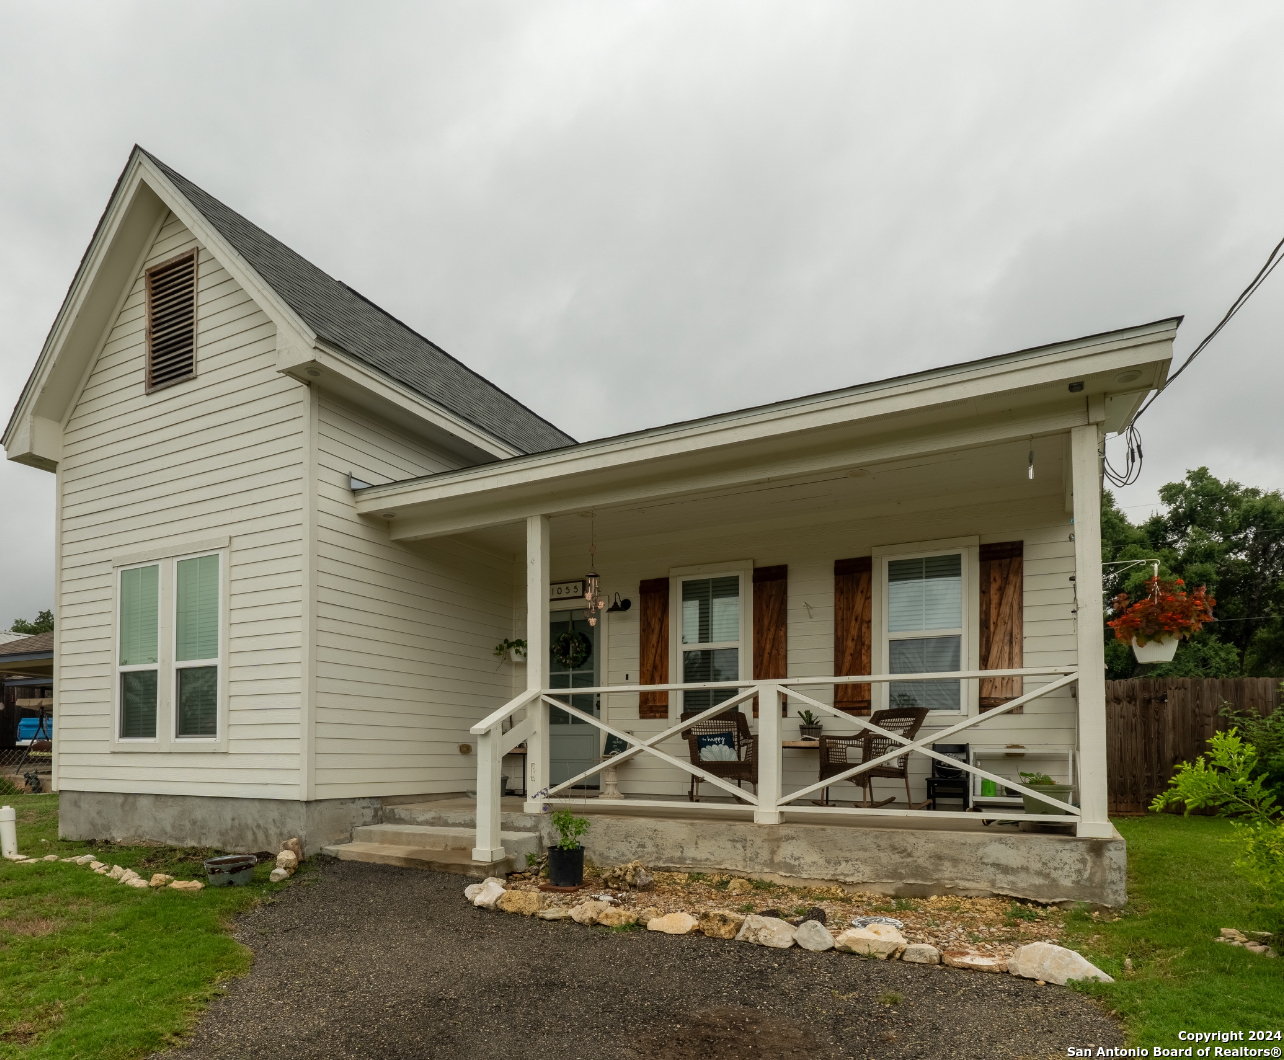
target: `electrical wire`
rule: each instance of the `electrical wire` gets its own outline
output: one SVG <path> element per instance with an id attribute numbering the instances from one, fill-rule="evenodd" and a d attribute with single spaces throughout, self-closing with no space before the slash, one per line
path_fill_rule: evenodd
<path id="1" fill-rule="evenodd" d="M 1112 485 L 1119 488 L 1135 483 L 1140 475 L 1143 458 L 1141 436 L 1136 427 L 1136 422 L 1158 398 L 1191 364 L 1240 310 L 1284 258 L 1284 238 L 1274 247 L 1266 262 L 1218 323 L 1204 338 L 1184 362 L 1142 406 L 1122 433 L 1127 445 L 1123 468 L 1114 467 L 1103 453 L 1103 474 Z"/>

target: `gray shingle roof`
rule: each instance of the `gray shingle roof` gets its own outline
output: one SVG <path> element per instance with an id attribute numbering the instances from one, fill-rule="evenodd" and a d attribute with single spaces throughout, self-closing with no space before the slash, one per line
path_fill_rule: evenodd
<path id="1" fill-rule="evenodd" d="M 52 631 L 5 642 L 0 645 L 0 656 L 6 656 L 47 652 L 52 653 L 54 633 Z"/>
<path id="2" fill-rule="evenodd" d="M 319 337 L 333 346 L 527 454 L 573 445 L 576 441 L 351 288 L 326 273 L 151 155 L 143 151 L 191 203 Z"/>

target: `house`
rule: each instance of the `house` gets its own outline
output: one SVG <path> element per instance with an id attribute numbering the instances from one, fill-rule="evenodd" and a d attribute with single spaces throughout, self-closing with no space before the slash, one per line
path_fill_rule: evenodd
<path id="1" fill-rule="evenodd" d="M 947 891 L 1122 902 L 1125 846 L 1107 818 L 1099 525 L 1101 445 L 1166 377 L 1176 318 L 585 443 L 572 438 L 138 147 L 132 152 L 3 437 L 7 457 L 58 475 L 54 778 L 66 837 L 133 837 L 256 850 L 297 834 L 311 851 L 355 838 L 341 854 L 389 843 L 388 859 L 414 860 L 416 843 L 469 871 L 490 872 L 548 836 L 548 809 L 570 804 L 592 814 L 588 853 L 601 862 L 635 853 L 656 863 L 853 881 L 904 893 Z M 683 711 L 717 715 L 736 708 L 757 752 L 752 785 L 715 776 L 679 730 Z M 852 766 L 818 784 L 818 747 L 798 741 L 798 710 L 819 714 L 827 736 L 859 735 L 893 706 L 917 716 L 922 731 L 890 737 L 876 763 L 852 740 Z M 924 808 L 935 743 L 967 744 L 968 800 Z M 1071 802 L 1050 801 L 1022 784 L 1022 770 L 1073 785 Z M 1021 810 L 1021 793 L 1064 811 L 1059 829 Z M 863 772 L 904 763 L 906 775 L 855 787 Z M 497 644 L 527 640 L 528 659 L 496 658 Z"/>
<path id="2" fill-rule="evenodd" d="M 0 776 L 12 783 L 25 783 L 23 773 L 49 774 L 51 767 L 51 756 L 44 745 L 52 725 L 52 708 L 53 632 L 32 635 L 0 635 L 0 701 Z M 49 781 L 46 775 L 41 786 Z"/>

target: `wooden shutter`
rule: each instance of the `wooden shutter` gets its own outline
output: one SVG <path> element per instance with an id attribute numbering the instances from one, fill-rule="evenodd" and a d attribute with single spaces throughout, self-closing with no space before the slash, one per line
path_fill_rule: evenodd
<path id="1" fill-rule="evenodd" d="M 836 560 L 834 568 L 834 676 L 848 676 L 870 674 L 872 665 L 872 557 Z M 835 685 L 835 707 L 851 714 L 868 715 L 871 710 L 871 684 Z"/>
<path id="2" fill-rule="evenodd" d="M 1010 669 L 1023 667 L 1023 541 L 980 545 L 980 591 L 979 656 L 981 669 Z M 983 678 L 979 683 L 979 704 L 982 711 L 989 710 L 1023 694 L 1023 679 L 1019 677 Z M 1018 707 L 1009 713 L 1020 713 L 1024 708 Z"/>
<path id="3" fill-rule="evenodd" d="M 197 252 L 193 250 L 148 270 L 146 274 L 146 299 L 147 391 L 151 391 L 195 377 L 196 301 Z"/>
<path id="4" fill-rule="evenodd" d="M 787 565 L 770 567 L 755 568 L 753 572 L 753 667 L 752 676 L 756 679 L 787 678 Z M 754 697 L 753 715 L 758 716 L 758 700 Z M 786 702 L 782 696 L 782 714 L 787 713 Z"/>
<path id="5" fill-rule="evenodd" d="M 642 685 L 669 683 L 669 597 L 670 583 L 668 577 L 641 581 L 639 586 L 640 608 L 639 678 Z M 668 692 L 642 692 L 639 699 L 639 719 L 668 719 Z"/>

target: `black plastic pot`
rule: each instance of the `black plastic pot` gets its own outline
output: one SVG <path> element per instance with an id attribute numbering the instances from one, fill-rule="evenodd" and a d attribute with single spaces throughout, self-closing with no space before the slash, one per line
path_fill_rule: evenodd
<path id="1" fill-rule="evenodd" d="M 584 868 L 584 848 L 580 846 L 569 850 L 554 846 L 548 848 L 548 863 L 549 881 L 551 885 L 562 887 L 576 887 L 583 884 Z"/>
<path id="2" fill-rule="evenodd" d="M 246 886 L 252 879 L 257 859 L 254 855 L 228 855 L 203 861 L 209 886 Z"/>

